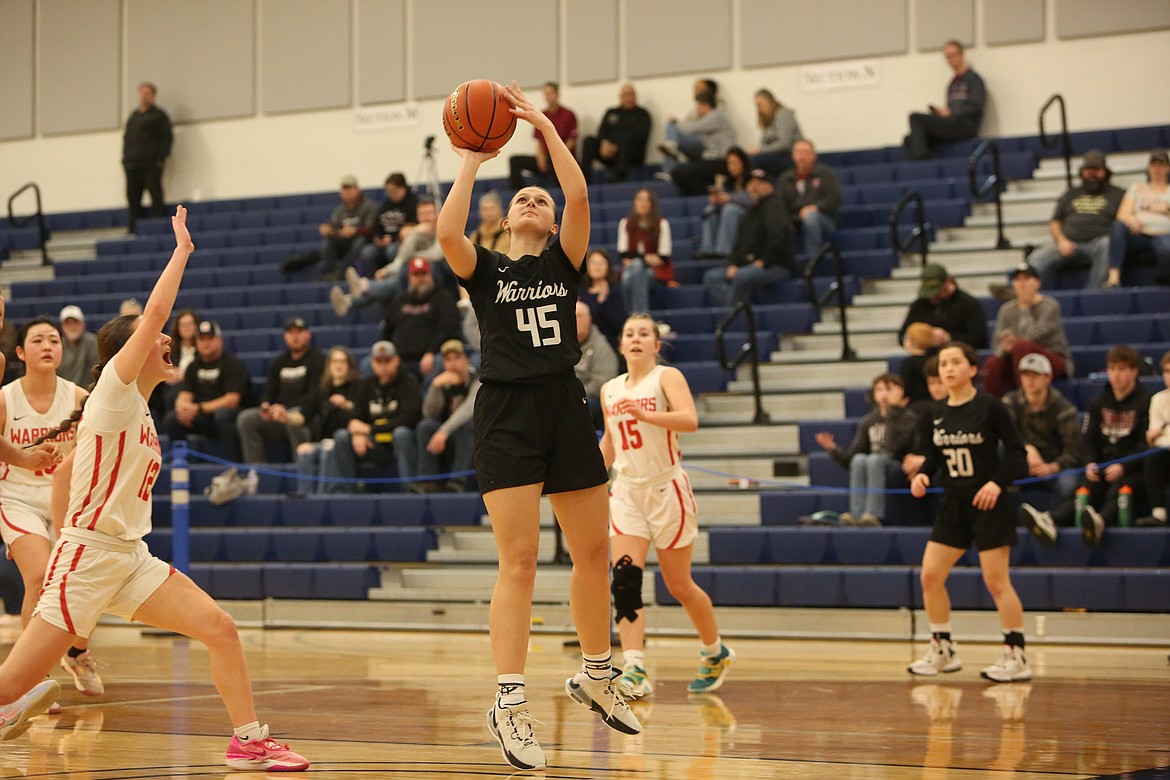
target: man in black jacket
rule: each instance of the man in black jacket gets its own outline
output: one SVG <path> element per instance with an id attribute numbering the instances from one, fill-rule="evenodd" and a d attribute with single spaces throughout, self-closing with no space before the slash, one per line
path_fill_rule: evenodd
<path id="1" fill-rule="evenodd" d="M 643 165 L 651 127 L 650 113 L 638 105 L 634 86 L 628 83 L 622 85 L 619 95 L 619 105 L 608 109 L 602 119 L 596 136 L 588 136 L 583 139 L 582 167 L 590 181 L 594 161 L 601 162 L 608 170 L 606 182 L 626 181 L 629 168 Z"/>
<path id="2" fill-rule="evenodd" d="M 815 148 L 810 140 L 802 139 L 793 143 L 792 154 L 794 167 L 785 171 L 780 177 L 779 184 L 780 193 L 791 215 L 794 228 L 802 238 L 801 246 L 805 254 L 810 258 L 815 255 L 828 240 L 836 229 L 836 215 L 842 203 L 842 194 L 839 178 L 833 169 L 818 160 Z"/>
<path id="3" fill-rule="evenodd" d="M 740 221 L 727 265 L 710 269 L 704 275 L 704 284 L 713 303 L 718 306 L 731 306 L 741 301 L 749 303 L 754 290 L 772 285 L 793 275 L 795 267 L 791 226 L 786 205 L 776 193 L 771 177 L 762 169 L 755 169 L 750 172 L 747 188 L 753 203 Z"/>
<path id="4" fill-rule="evenodd" d="M 355 393 L 354 414 L 347 427 L 334 432 L 334 455 L 330 469 L 334 477 L 356 478 L 359 459 L 381 464 L 389 463 L 392 455 L 398 466 L 399 477 L 415 477 L 416 468 L 413 430 L 421 418 L 422 398 L 419 383 L 411 373 L 402 370 L 402 363 L 394 344 L 388 341 L 378 341 L 371 348 L 372 375 L 361 380 Z M 353 483 L 334 483 L 327 488 L 333 492 L 353 490 Z"/>
<path id="5" fill-rule="evenodd" d="M 909 119 L 910 131 L 903 141 L 909 159 L 925 159 L 933 156 L 933 146 L 938 143 L 959 141 L 974 137 L 978 134 L 985 108 L 986 98 L 986 89 L 982 78 L 967 65 L 963 46 L 956 39 L 944 43 L 943 54 L 954 75 L 947 88 L 945 106 L 929 106 L 929 113 L 912 113 Z"/>
<path id="6" fill-rule="evenodd" d="M 151 200 L 150 216 L 165 217 L 166 211 L 162 186 L 162 178 L 165 162 L 171 151 L 173 139 L 171 123 L 167 114 L 155 104 L 156 86 L 149 82 L 144 82 L 138 86 L 139 104 L 128 118 L 124 132 L 122 161 L 126 177 L 126 190 L 129 210 L 128 223 L 129 233 L 135 233 L 137 220 L 141 216 L 143 190 L 149 191 Z"/>
<path id="7" fill-rule="evenodd" d="M 325 366 L 325 355 L 312 345 L 312 336 L 305 319 L 293 315 L 285 321 L 284 338 L 288 350 L 273 359 L 269 366 L 263 399 L 259 407 L 244 410 L 237 418 L 237 422 L 245 463 L 267 463 L 264 443 L 264 439 L 287 439 L 294 454 L 298 445 L 309 440 L 309 429 L 304 425 L 295 425 L 289 418 L 289 412 L 297 410 L 318 390 Z"/>
<path id="8" fill-rule="evenodd" d="M 938 264 L 928 264 L 923 269 L 918 297 L 910 306 L 907 315 L 899 332 L 899 341 L 903 338 L 909 325 L 918 322 L 926 323 L 932 327 L 931 352 L 949 341 L 959 341 L 968 344 L 978 350 L 988 348 L 987 318 L 983 308 L 975 298 L 960 289 L 944 267 Z"/>
<path id="9" fill-rule="evenodd" d="M 405 367 L 421 379 L 429 377 L 434 370 L 439 347 L 450 338 L 462 338 L 460 316 L 455 298 L 445 287 L 436 284 L 429 261 L 416 256 L 408 262 L 408 286 L 387 305 L 383 329 L 383 338 L 394 343 Z"/>
<path id="10" fill-rule="evenodd" d="M 238 461 L 242 456 L 237 426 L 237 420 L 240 410 L 254 403 L 251 378 L 245 365 L 237 356 L 225 351 L 221 328 L 215 321 L 203 320 L 198 324 L 196 339 L 196 356 L 185 371 L 184 381 L 173 409 L 167 412 L 164 425 L 171 440 L 186 439 L 190 432 L 221 441 L 230 460 Z"/>

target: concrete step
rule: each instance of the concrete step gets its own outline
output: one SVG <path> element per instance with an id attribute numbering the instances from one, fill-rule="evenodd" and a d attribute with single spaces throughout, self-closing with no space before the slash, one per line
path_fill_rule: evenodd
<path id="1" fill-rule="evenodd" d="M 1106 155 L 1107 164 L 1114 173 L 1114 177 L 1125 174 L 1143 175 L 1149 159 L 1149 152 L 1125 152 Z M 1037 176 L 1048 177 L 1052 176 L 1063 177 L 1065 173 L 1064 157 L 1046 157 L 1041 160 L 1035 172 Z M 1078 155 L 1071 158 L 1071 168 L 1075 180 L 1084 157 Z"/>
<path id="2" fill-rule="evenodd" d="M 937 239 L 930 247 L 930 252 L 943 251 L 953 251 L 957 248 L 968 249 L 994 249 L 997 233 L 996 228 L 992 225 L 981 227 L 940 228 L 936 233 Z M 1046 225 L 1005 226 L 1004 234 L 1012 246 L 1023 246 L 1030 243 L 1035 244 L 1043 242 L 1048 235 Z"/>
<path id="3" fill-rule="evenodd" d="M 1016 213 L 1016 209 L 1004 208 L 1004 222 L 1005 228 L 1018 229 L 1040 229 L 1046 231 L 1051 213 L 1051 208 L 1045 213 L 1038 209 L 1039 213 L 1034 216 Z M 990 213 L 974 214 L 965 219 L 964 227 L 973 229 L 978 228 L 994 228 L 996 224 L 996 218 L 993 208 Z"/>
<path id="4" fill-rule="evenodd" d="M 835 346 L 826 346 L 821 348 L 782 352 L 773 352 L 769 357 L 771 362 L 779 364 L 798 364 L 813 363 L 822 364 L 842 359 L 842 349 L 840 335 L 831 335 L 837 342 Z M 896 345 L 864 346 L 855 343 L 854 334 L 850 331 L 850 346 L 856 357 L 862 360 L 883 360 L 900 351 Z M 883 337 L 887 340 L 897 340 L 888 332 L 859 334 L 859 336 L 874 337 Z"/>
<path id="5" fill-rule="evenodd" d="M 761 404 L 765 412 L 773 422 L 798 421 L 804 419 L 826 419 L 844 416 L 844 398 L 841 392 L 829 392 L 807 393 L 794 392 L 790 393 L 763 395 Z M 701 395 L 697 400 L 701 425 L 711 421 L 749 423 L 754 419 L 755 405 L 753 396 L 727 393 L 714 393 Z"/>
<path id="6" fill-rule="evenodd" d="M 494 537 L 490 530 L 485 528 L 481 530 L 462 530 L 444 533 L 439 539 L 439 549 L 428 552 L 427 561 L 433 564 L 493 564 L 497 562 L 497 550 Z M 555 536 L 553 531 L 541 531 L 539 559 L 542 564 L 552 564 L 555 545 Z M 707 533 L 701 530 L 693 543 L 693 562 L 698 563 L 709 563 L 709 542 Z M 657 564 L 656 549 L 651 545 L 648 555 L 648 564 Z M 700 525 L 703 520 L 700 514 Z"/>
<path id="7" fill-rule="evenodd" d="M 39 250 L 16 250 L 0 264 L 0 269 L 5 287 L 4 292 L 5 300 L 11 300 L 11 284 L 19 282 L 49 280 L 54 278 L 54 272 L 51 265 L 47 266 L 42 264 L 42 256 Z"/>
<path id="8" fill-rule="evenodd" d="M 872 280 L 863 285 L 867 295 L 882 296 L 896 296 L 908 306 L 916 297 L 920 282 L 920 269 L 915 268 L 914 277 Z M 960 287 L 970 293 L 977 296 L 986 294 L 987 286 L 994 283 L 1006 283 L 1006 268 L 1004 273 L 957 273 L 948 264 L 947 269 L 955 278 Z"/>
<path id="9" fill-rule="evenodd" d="M 696 458 L 684 453 L 684 465 L 693 488 L 698 491 L 709 489 L 757 489 L 760 481 L 779 479 L 800 484 L 808 484 L 808 477 L 795 475 L 780 477 L 775 476 L 776 459 L 791 459 L 796 453 L 780 456 L 720 458 Z M 715 474 L 707 473 L 706 469 L 720 473 Z M 702 516 L 702 501 L 700 501 L 700 516 Z"/>
<path id="10" fill-rule="evenodd" d="M 1028 221 L 1033 222 L 1047 222 L 1052 214 L 1054 206 L 1054 200 L 1044 197 L 1025 200 L 1009 201 L 1005 199 L 1002 204 L 1005 221 L 1015 223 Z M 972 209 L 972 213 L 964 223 L 968 225 L 994 223 L 996 211 L 993 203 L 976 203 Z"/>
<path id="11" fill-rule="evenodd" d="M 728 426 L 724 427 L 701 427 L 695 432 L 684 434 L 680 437 L 680 445 L 685 457 L 751 454 L 791 454 L 799 451 L 799 433 L 796 425 L 788 424 L 770 425 Z"/>
<path id="12" fill-rule="evenodd" d="M 873 376 L 888 370 L 887 362 L 883 360 L 860 360 L 862 361 L 817 363 L 788 365 L 760 365 L 761 389 L 765 392 L 818 389 L 837 390 L 844 388 L 869 387 Z M 737 380 L 730 383 L 728 389 L 734 392 L 751 390 L 750 376 L 746 368 L 741 367 Z"/>
<path id="13" fill-rule="evenodd" d="M 808 351 L 827 351 L 835 350 L 836 354 L 840 354 L 841 341 L 839 332 L 820 334 L 802 334 L 783 337 L 781 344 L 781 352 L 773 353 L 773 360 L 777 360 L 775 356 Z M 851 347 L 858 351 L 874 349 L 889 350 L 896 350 L 898 346 L 896 336 L 886 332 L 862 333 L 854 334 L 851 330 L 850 337 Z M 901 300 L 906 301 L 912 300 L 917 289 L 916 280 L 909 292 L 901 295 Z"/>

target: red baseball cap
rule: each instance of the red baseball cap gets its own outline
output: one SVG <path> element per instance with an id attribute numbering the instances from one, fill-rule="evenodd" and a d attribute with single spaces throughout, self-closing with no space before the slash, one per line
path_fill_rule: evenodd
<path id="1" fill-rule="evenodd" d="M 425 272 L 430 273 L 430 264 L 424 257 L 414 257 L 409 261 L 408 268 L 408 273 L 412 274 Z"/>

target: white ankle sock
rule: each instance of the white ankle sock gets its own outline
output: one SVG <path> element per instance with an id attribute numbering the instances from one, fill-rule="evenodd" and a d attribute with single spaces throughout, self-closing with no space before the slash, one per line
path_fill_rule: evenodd
<path id="1" fill-rule="evenodd" d="M 637 650 L 628 650 L 623 653 L 625 665 L 628 667 L 634 666 L 645 669 L 644 650 L 642 649 Z"/>
<path id="2" fill-rule="evenodd" d="M 254 721 L 234 729 L 234 734 L 241 742 L 258 740 L 262 738 L 263 731 L 263 727 L 258 721 Z"/>
<path id="3" fill-rule="evenodd" d="M 604 680 L 610 678 L 612 667 L 611 663 L 612 657 L 609 651 L 598 654 L 594 654 L 582 653 L 583 659 L 582 670 L 590 677 L 595 680 Z"/>
<path id="4" fill-rule="evenodd" d="M 1152 509 L 1152 516 L 1159 520 L 1165 522 L 1167 519 L 1167 509 L 1164 507 L 1156 507 Z"/>
<path id="5" fill-rule="evenodd" d="M 498 686 L 497 698 L 502 705 L 511 706 L 522 704 L 526 702 L 525 685 L 525 676 L 521 674 L 504 674 L 497 677 Z"/>

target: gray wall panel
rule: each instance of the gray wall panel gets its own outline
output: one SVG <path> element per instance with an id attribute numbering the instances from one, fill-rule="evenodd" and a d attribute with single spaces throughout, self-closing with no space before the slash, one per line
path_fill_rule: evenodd
<path id="1" fill-rule="evenodd" d="M 731 0 L 627 0 L 625 40 L 627 70 L 631 78 L 678 74 L 701 73 L 731 68 Z M 647 36 L 647 31 L 657 31 L 654 35 Z"/>
<path id="2" fill-rule="evenodd" d="M 260 90 L 262 109 L 266 114 L 343 107 L 352 104 L 351 74 L 352 28 L 350 0 L 261 0 L 260 27 Z"/>
<path id="3" fill-rule="evenodd" d="M 587 3 L 571 2 L 567 4 L 566 26 L 569 32 L 566 42 L 567 64 L 566 81 L 576 84 L 616 80 L 618 76 L 618 15 L 617 0 L 591 0 Z"/>
<path id="4" fill-rule="evenodd" d="M 984 0 L 983 9 L 983 26 L 985 42 L 990 45 L 1043 41 L 1045 36 L 1045 0 Z"/>
<path id="5" fill-rule="evenodd" d="M 414 3 L 412 38 L 416 43 L 412 53 L 413 78 L 416 98 L 421 99 L 445 96 L 461 83 L 480 77 L 506 83 L 514 79 L 523 87 L 532 87 L 559 79 L 558 0 L 483 0 L 470 6 L 475 10 L 469 13 L 469 0 L 427 0 Z M 543 104 L 537 91 L 535 98 L 537 106 Z M 420 42 L 433 42 L 429 47 Z"/>
<path id="6" fill-rule="evenodd" d="M 66 0 L 40 0 L 38 21 L 39 45 L 37 95 L 38 131 L 47 134 L 107 130 L 118 126 L 120 121 L 119 98 L 119 74 L 121 70 L 121 45 L 120 12 L 118 0 L 97 0 L 77 4 Z"/>
<path id="7" fill-rule="evenodd" d="M 0 74 L 4 74 L 0 81 L 0 139 L 28 138 L 34 134 L 33 97 L 34 73 L 34 51 L 33 0 L 0 0 L 0 18 L 3 22 L 0 26 Z"/>
<path id="8" fill-rule="evenodd" d="M 948 39 L 956 39 L 966 47 L 974 43 L 974 0 L 919 0 L 916 9 L 917 34 L 916 45 L 919 50 L 939 50 Z"/>
<path id="9" fill-rule="evenodd" d="M 1108 3 L 1097 0 L 1056 0 L 1056 33 L 1060 39 L 1096 36 L 1127 32 L 1138 32 L 1170 28 L 1170 3 L 1165 0 L 1114 0 Z"/>
<path id="10" fill-rule="evenodd" d="M 850 0 L 824 0 L 815 4 L 803 0 L 741 0 L 740 31 L 742 66 L 747 67 L 777 65 L 903 53 L 907 50 L 908 33 L 906 0 L 870 0 L 863 4 Z"/>
<path id="11" fill-rule="evenodd" d="M 357 0 L 357 71 L 358 99 L 361 104 L 366 104 L 401 101 L 406 98 L 406 51 L 405 0 Z"/>
<path id="12" fill-rule="evenodd" d="M 124 111 L 129 111 L 137 101 L 137 84 L 149 80 L 158 86 L 158 103 L 176 123 L 253 115 L 255 111 L 255 14 L 253 0 L 171 0 L 161 3 L 151 0 L 129 0 L 127 26 L 127 70 L 124 82 Z"/>

